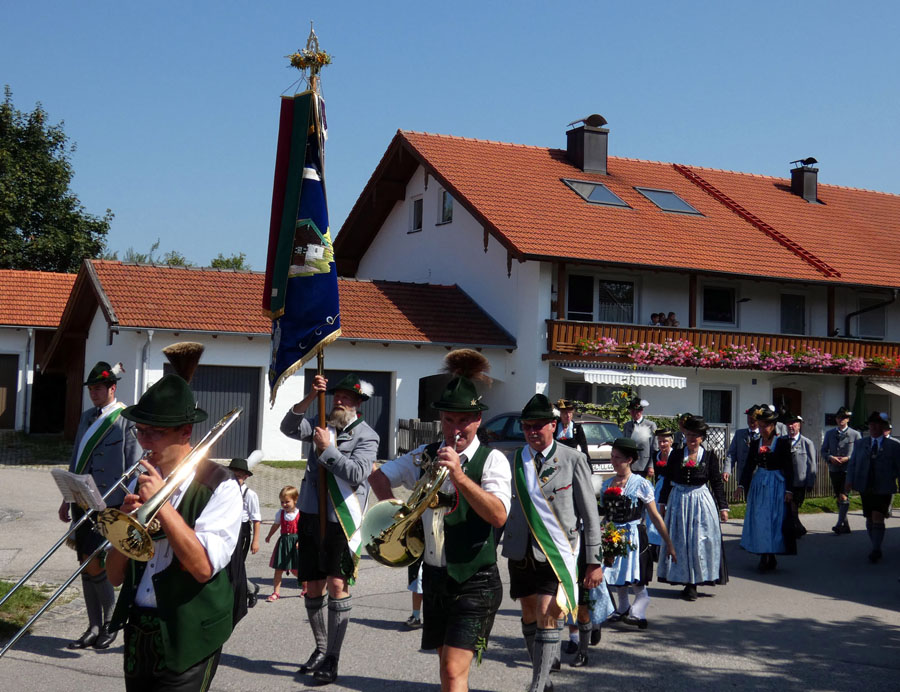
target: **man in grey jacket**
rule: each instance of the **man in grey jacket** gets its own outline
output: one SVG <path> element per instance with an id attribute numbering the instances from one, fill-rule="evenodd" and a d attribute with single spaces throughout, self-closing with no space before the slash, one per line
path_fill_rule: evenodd
<path id="1" fill-rule="evenodd" d="M 373 394 L 372 386 L 350 373 L 328 392 L 333 394 L 333 404 L 325 428 L 319 427 L 317 421 L 304 415 L 314 399 L 327 388 L 327 379 L 317 375 L 307 396 L 288 411 L 281 423 L 281 431 L 287 436 L 312 443 L 298 504 L 301 514 L 298 543 L 300 558 L 299 580 L 307 582 L 305 605 L 316 646 L 306 663 L 300 666 L 300 674 L 313 673 L 316 681 L 323 684 L 336 681 L 340 652 L 349 619 L 351 606 L 350 585 L 356 577 L 361 543 L 359 530 L 368 494 L 367 478 L 374 469 L 380 437 L 362 418 L 358 408 Z M 325 469 L 327 518 L 323 537 L 320 531 L 319 506 L 319 468 Z M 326 628 L 325 602 L 326 587 L 328 592 L 327 623 Z M 335 510 L 336 503 L 342 510 L 339 515 Z"/>
<path id="2" fill-rule="evenodd" d="M 754 405 L 745 411 L 747 427 L 736 431 L 731 440 L 725 462 L 723 473 L 723 480 L 727 482 L 732 474 L 739 479 L 748 456 L 751 442 L 759 439 L 759 425 L 753 412 L 757 409 L 759 405 Z"/>
<path id="3" fill-rule="evenodd" d="M 652 468 L 649 463 L 651 458 L 655 458 L 655 454 L 657 450 L 655 434 L 657 428 L 656 424 L 643 416 L 643 409 L 650 404 L 645 400 L 635 397 L 629 402 L 628 409 L 632 419 L 623 425 L 623 436 L 634 440 L 639 445 L 639 455 L 637 459 L 632 465 L 633 472 L 644 477 L 648 476 L 648 468 Z"/>
<path id="4" fill-rule="evenodd" d="M 882 558 L 881 547 L 885 532 L 885 518 L 888 513 L 892 494 L 897 492 L 898 479 L 900 479 L 900 442 L 893 438 L 884 436 L 885 431 L 890 429 L 891 421 L 886 413 L 873 412 L 868 419 L 869 437 L 856 443 L 847 468 L 846 492 L 856 489 L 860 493 L 866 525 L 872 548 L 868 558 L 874 564 Z"/>
<path id="5" fill-rule="evenodd" d="M 817 475 L 818 462 L 816 448 L 812 440 L 802 435 L 801 430 L 803 419 L 798 415 L 789 415 L 786 421 L 793 465 L 793 486 L 791 490 L 793 494 L 792 509 L 794 516 L 794 524 L 797 537 L 804 536 L 808 532 L 799 520 L 799 509 L 805 499 L 807 490 L 815 486 Z"/>
<path id="6" fill-rule="evenodd" d="M 523 633 L 533 666 L 531 692 L 543 692 L 559 643 L 558 618 L 566 613 L 576 611 L 579 599 L 579 582 L 588 590 L 602 582 L 602 557 L 600 520 L 591 480 L 590 468 L 583 453 L 554 442 L 554 435 L 558 414 L 545 395 L 535 394 L 520 414 L 527 445 L 516 452 L 513 464 L 513 497 L 501 555 L 508 558 L 511 597 L 520 600 Z M 579 550 L 583 540 L 585 564 L 579 565 Z"/>
<path id="7" fill-rule="evenodd" d="M 856 444 L 861 438 L 860 433 L 848 425 L 852 412 L 841 406 L 835 414 L 836 427 L 831 429 L 826 432 L 821 450 L 822 456 L 829 466 L 829 473 L 838 507 L 838 520 L 832 529 L 835 534 L 847 534 L 851 532 L 847 517 L 849 506 L 849 499 L 845 491 L 848 464 Z"/>
<path id="8" fill-rule="evenodd" d="M 134 423 L 120 416 L 125 406 L 116 400 L 117 382 L 122 371 L 120 363 L 113 367 L 109 363 L 100 361 L 91 370 L 85 382 L 92 405 L 84 411 L 78 425 L 69 472 L 92 475 L 101 495 L 106 494 L 142 455 L 134 434 Z M 106 649 L 115 641 L 116 633 L 110 633 L 108 625 L 115 605 L 114 589 L 108 580 L 103 559 L 99 557 L 93 559 L 82 574 L 82 587 L 89 620 L 89 628 L 78 638 L 67 646 L 72 649 L 94 648 Z M 80 564 L 106 540 L 86 522 L 76 531 L 75 538 L 77 557 Z M 122 504 L 125 493 L 120 489 L 106 499 L 107 506 L 117 507 Z M 70 521 L 70 505 L 63 501 L 58 510 L 60 521 Z M 78 520 L 85 513 L 80 506 L 71 505 L 71 519 Z"/>

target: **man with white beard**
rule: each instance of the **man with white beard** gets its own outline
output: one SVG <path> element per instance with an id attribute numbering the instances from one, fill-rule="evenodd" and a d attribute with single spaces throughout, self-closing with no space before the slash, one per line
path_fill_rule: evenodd
<path id="1" fill-rule="evenodd" d="M 290 437 L 312 443 L 298 505 L 300 512 L 298 547 L 300 555 L 299 581 L 306 581 L 305 606 L 315 641 L 315 650 L 298 671 L 302 674 L 311 673 L 319 684 L 334 682 L 337 677 L 338 662 L 351 608 L 350 584 L 355 583 L 361 545 L 359 529 L 368 494 L 367 478 L 374 468 L 380 437 L 362 418 L 358 408 L 374 393 L 371 385 L 353 374 L 349 374 L 328 392 L 333 394 L 333 403 L 325 428 L 318 427 L 317 420 L 303 416 L 315 398 L 327 389 L 327 379 L 317 375 L 307 396 L 288 411 L 281 423 L 281 432 Z M 319 468 L 326 470 L 327 520 L 323 538 L 320 532 L 319 507 Z M 326 588 L 328 593 L 327 624 L 325 598 Z"/>

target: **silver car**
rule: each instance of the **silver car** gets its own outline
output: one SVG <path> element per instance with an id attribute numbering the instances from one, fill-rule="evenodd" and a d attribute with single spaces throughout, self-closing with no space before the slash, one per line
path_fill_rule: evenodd
<path id="1" fill-rule="evenodd" d="M 588 452 L 593 473 L 600 476 L 601 481 L 614 474 L 610 460 L 611 443 L 623 434 L 615 423 L 589 414 L 576 414 L 573 421 L 582 425 L 588 445 Z M 516 449 L 525 446 L 525 437 L 521 427 L 520 412 L 509 412 L 497 415 L 489 419 L 480 429 L 480 438 L 492 447 L 500 450 L 509 455 Z"/>

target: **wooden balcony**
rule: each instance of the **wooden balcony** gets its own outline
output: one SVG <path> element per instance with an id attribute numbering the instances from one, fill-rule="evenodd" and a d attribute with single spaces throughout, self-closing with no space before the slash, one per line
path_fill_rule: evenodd
<path id="1" fill-rule="evenodd" d="M 854 357 L 894 359 L 900 358 L 900 343 L 879 341 L 715 330 L 678 327 L 659 327 L 623 324 L 553 320 L 547 320 L 548 332 L 547 352 L 543 359 L 575 358 L 582 360 L 613 362 L 630 362 L 621 347 L 613 353 L 596 356 L 582 356 L 579 342 L 583 339 L 613 338 L 622 346 L 628 342 L 651 343 L 684 340 L 698 346 L 716 349 L 732 345 L 749 347 L 754 346 L 760 351 L 792 351 L 816 349 L 834 355 L 848 354 Z M 890 372 L 876 368 L 868 367 L 864 374 L 898 375 L 897 370 Z"/>

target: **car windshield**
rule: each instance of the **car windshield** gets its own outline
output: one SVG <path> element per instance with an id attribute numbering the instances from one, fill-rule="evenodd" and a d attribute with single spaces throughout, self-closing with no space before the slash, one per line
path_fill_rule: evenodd
<path id="1" fill-rule="evenodd" d="M 585 421 L 582 425 L 588 444 L 593 445 L 610 444 L 621 435 L 619 428 L 612 423 Z"/>

